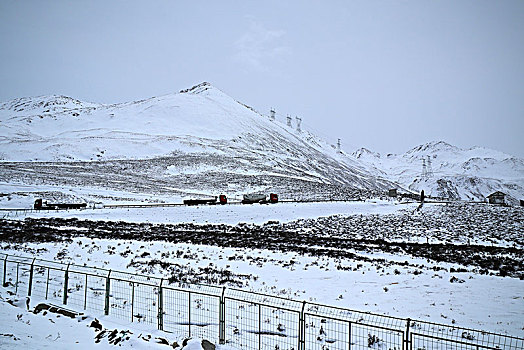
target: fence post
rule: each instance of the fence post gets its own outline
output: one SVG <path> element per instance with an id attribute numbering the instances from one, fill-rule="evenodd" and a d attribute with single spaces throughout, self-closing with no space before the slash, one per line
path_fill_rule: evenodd
<path id="1" fill-rule="evenodd" d="M 134 322 L 134 303 L 135 297 L 134 299 L 135 289 L 134 282 L 130 282 L 131 284 L 131 289 L 132 287 L 131 294 L 131 322 Z"/>
<path id="2" fill-rule="evenodd" d="M 163 286 L 162 288 L 163 281 L 163 277 L 160 282 L 158 294 L 158 329 L 162 331 L 163 331 Z"/>
<path id="3" fill-rule="evenodd" d="M 68 283 L 68 275 L 70 263 L 69 262 L 65 271 L 64 285 L 63 302 L 64 305 L 67 305 L 67 301 Z"/>
<path id="4" fill-rule="evenodd" d="M 411 319 L 409 318 L 407 318 L 406 330 L 406 334 L 404 335 L 406 336 L 405 343 L 405 350 L 409 350 L 410 348 L 410 342 L 411 344 L 410 335 L 410 327 Z"/>
<path id="5" fill-rule="evenodd" d="M 87 298 L 88 282 L 88 275 L 86 272 L 85 276 L 85 280 L 84 297 L 84 310 L 86 310 L 87 304 Z"/>
<path id="6" fill-rule="evenodd" d="M 189 337 L 191 337 L 191 291 L 189 291 L 188 294 L 188 329 Z"/>
<path id="7" fill-rule="evenodd" d="M 34 265 L 34 261 L 35 263 L 36 258 L 33 258 L 33 260 L 31 264 L 30 270 L 29 283 L 28 292 L 28 296 L 31 296 L 32 288 Z"/>
<path id="8" fill-rule="evenodd" d="M 7 262 L 8 254 L 6 254 L 5 257 L 4 261 L 3 274 L 3 279 L 2 286 L 5 287 L 6 287 L 6 278 Z"/>
<path id="9" fill-rule="evenodd" d="M 45 298 L 47 301 L 48 297 L 49 284 L 50 274 L 50 269 L 48 266 L 47 270 L 46 287 L 46 291 Z"/>
<path id="10" fill-rule="evenodd" d="M 19 267 L 20 263 L 18 262 L 17 262 L 16 278 L 15 289 L 15 293 L 16 295 L 18 290 L 19 276 Z"/>
<path id="11" fill-rule="evenodd" d="M 225 292 L 226 288 L 225 285 L 222 289 L 222 294 L 219 301 L 219 344 L 224 345 L 225 343 Z"/>
<path id="12" fill-rule="evenodd" d="M 353 344 L 351 344 L 352 328 L 352 323 L 353 322 L 349 321 L 348 338 L 349 338 L 348 343 L 348 349 L 351 350 L 351 345 Z"/>
<path id="13" fill-rule="evenodd" d="M 303 301 L 302 308 L 299 315 L 299 324 L 298 345 L 298 349 L 301 350 L 305 350 L 305 317 L 304 313 L 306 302 L 307 301 Z"/>
<path id="14" fill-rule="evenodd" d="M 109 311 L 110 305 L 109 300 L 110 294 L 109 296 L 110 290 L 110 277 L 111 271 L 110 269 L 106 278 L 106 284 L 105 303 L 105 307 L 104 309 L 105 315 L 109 315 Z"/>
<path id="15" fill-rule="evenodd" d="M 261 317 L 262 319 L 261 308 L 261 304 L 258 304 L 258 336 L 258 349 L 260 350 L 261 348 L 261 342 L 262 326 L 262 322 Z"/>

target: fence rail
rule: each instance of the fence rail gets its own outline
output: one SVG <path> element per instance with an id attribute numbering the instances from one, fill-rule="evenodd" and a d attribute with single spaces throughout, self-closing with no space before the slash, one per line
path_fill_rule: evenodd
<path id="1" fill-rule="evenodd" d="M 31 296 L 65 305 L 78 311 L 85 310 L 102 313 L 129 321 L 149 324 L 161 330 L 188 336 L 204 338 L 222 344 L 228 344 L 239 349 L 320 350 L 389 349 L 410 350 L 473 349 L 478 350 L 493 349 L 524 350 L 524 338 L 422 321 L 380 315 L 324 305 L 298 301 L 230 288 L 193 284 L 170 283 L 161 278 L 91 267 L 60 263 L 29 257 L 14 256 L 0 253 L 0 275 L 2 286 L 18 296 Z"/>

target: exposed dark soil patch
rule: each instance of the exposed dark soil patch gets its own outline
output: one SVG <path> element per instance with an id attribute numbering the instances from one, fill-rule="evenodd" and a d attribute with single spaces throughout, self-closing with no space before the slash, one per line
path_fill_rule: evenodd
<path id="1" fill-rule="evenodd" d="M 235 226 L 182 224 L 178 225 L 77 220 L 73 219 L 27 219 L 23 221 L 0 220 L 0 241 L 12 243 L 68 241 L 75 237 L 151 241 L 164 241 L 174 243 L 185 243 L 237 248 L 264 249 L 357 261 L 368 261 L 386 265 L 392 264 L 385 259 L 363 256 L 359 253 L 388 253 L 428 259 L 428 266 L 439 262 L 456 263 L 482 274 L 493 274 L 524 279 L 524 251 L 521 246 L 523 239 L 522 212 L 506 208 L 493 209 L 489 207 L 469 206 L 473 209 L 442 207 L 435 215 L 415 216 L 409 214 L 353 216 L 346 217 L 338 216 L 313 220 L 301 220 L 285 224 L 272 223 L 264 225 L 240 224 Z M 443 243 L 455 239 L 460 242 L 464 237 L 481 238 L 485 241 L 491 239 L 515 243 L 511 245 L 466 244 Z M 405 241 L 399 240 L 400 227 L 409 227 L 413 235 L 427 234 L 428 242 L 408 242 L 409 235 L 404 232 Z M 485 227 L 487 219 L 491 224 L 488 231 Z M 464 216 L 464 210 L 471 210 L 469 214 Z M 485 210 L 491 211 L 486 218 Z M 474 219 L 482 221 L 474 223 Z M 397 232 L 393 236 L 389 232 Z M 438 232 L 433 227 L 439 227 Z"/>

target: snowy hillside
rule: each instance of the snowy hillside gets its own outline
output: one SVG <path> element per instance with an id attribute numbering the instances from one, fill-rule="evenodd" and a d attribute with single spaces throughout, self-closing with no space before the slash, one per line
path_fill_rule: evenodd
<path id="1" fill-rule="evenodd" d="M 75 189 L 80 182 L 85 187 L 105 188 L 137 193 L 161 193 L 165 191 L 185 196 L 189 193 L 208 195 L 223 192 L 233 194 L 254 191 L 278 191 L 282 193 L 306 193 L 329 199 L 332 194 L 347 197 L 359 196 L 357 191 L 383 191 L 392 185 L 388 182 L 378 178 L 352 157 L 340 152 L 308 132 L 288 127 L 278 121 L 273 121 L 230 97 L 208 83 L 203 83 L 181 92 L 134 102 L 111 105 L 103 105 L 83 102 L 62 96 L 53 96 L 17 99 L 0 104 L 0 157 L 3 161 L 0 182 L 11 183 L 61 185 Z"/>
<path id="2" fill-rule="evenodd" d="M 423 189 L 430 195 L 453 199 L 482 200 L 491 193 L 499 190 L 509 195 L 509 201 L 515 203 L 524 197 L 524 160 L 495 151 L 478 147 L 464 150 L 443 142 L 433 142 L 416 147 L 402 155 L 381 155 L 362 148 L 350 155 L 338 150 L 307 131 L 298 131 L 277 120 L 272 120 L 230 97 L 207 82 L 179 92 L 134 102 L 109 105 L 84 102 L 63 96 L 45 96 L 33 98 L 20 98 L 0 104 L 0 159 L 3 163 L 0 173 L 0 192 L 10 193 L 12 184 L 24 184 L 29 192 L 56 192 L 56 188 L 46 189 L 42 186 L 65 186 L 57 192 L 78 192 L 79 187 L 120 191 L 117 197 L 131 193 L 154 194 L 155 199 L 164 194 L 173 194 L 177 198 L 192 195 L 215 195 L 220 191 L 237 197 L 242 193 L 260 191 L 276 191 L 286 198 L 298 199 L 313 198 L 353 198 L 369 192 L 382 193 L 389 188 L 400 186 L 418 192 Z M 426 163 L 427 176 L 422 176 L 422 160 Z"/>
<path id="3" fill-rule="evenodd" d="M 519 199 L 524 199 L 524 160 L 490 149 L 479 147 L 475 147 L 468 149 L 461 149 L 440 140 L 439 142 L 432 142 L 418 146 L 401 155 L 391 154 L 384 156 L 362 148 L 353 153 L 356 158 L 377 169 L 377 173 L 410 189 L 417 192 L 423 189 L 428 194 L 435 196 L 453 199 L 476 200 L 484 201 L 486 196 L 496 191 L 502 191 L 510 196 L 509 201 L 515 203 Z M 426 176 L 422 176 L 425 164 Z"/>

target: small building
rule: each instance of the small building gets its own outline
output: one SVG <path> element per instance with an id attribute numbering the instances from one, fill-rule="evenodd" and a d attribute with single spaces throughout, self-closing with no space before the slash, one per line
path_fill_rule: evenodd
<path id="1" fill-rule="evenodd" d="M 505 194 L 499 191 L 497 191 L 487 196 L 488 202 L 491 204 L 505 204 Z"/>
<path id="2" fill-rule="evenodd" d="M 397 190 L 396 188 L 394 189 L 389 189 L 388 194 L 389 197 L 397 197 Z"/>

